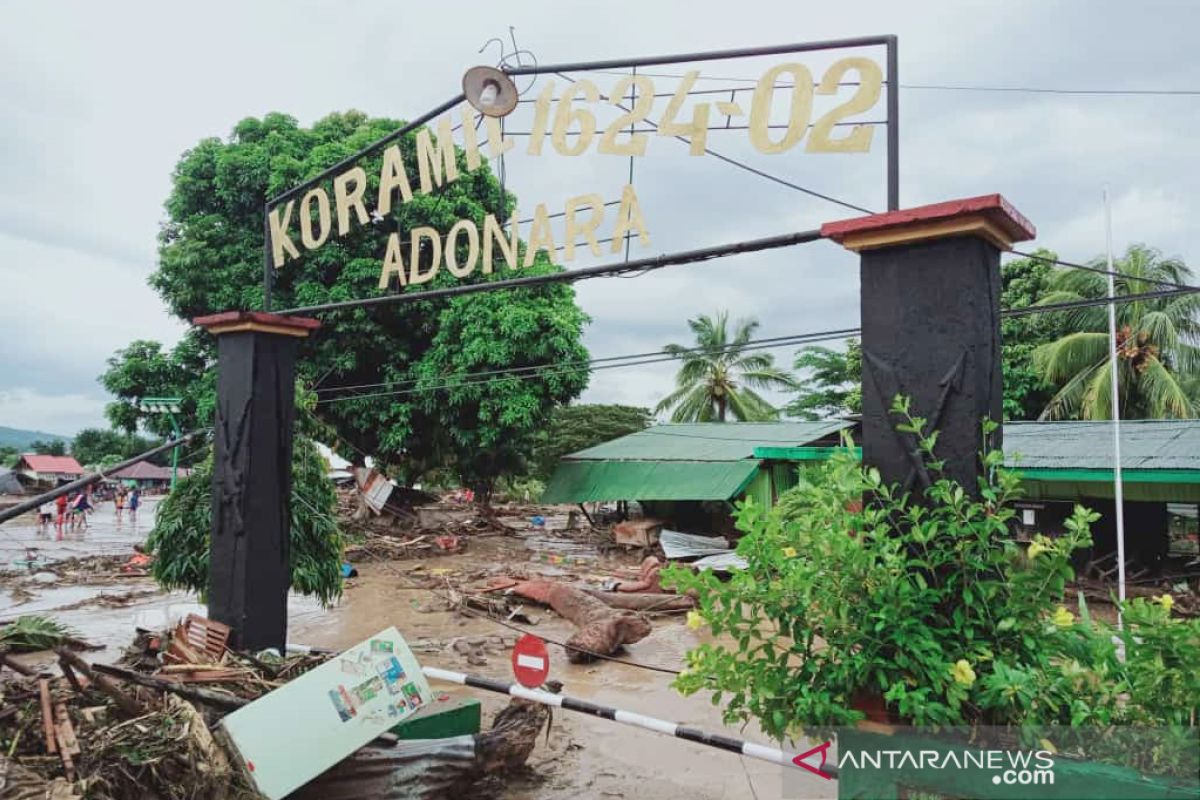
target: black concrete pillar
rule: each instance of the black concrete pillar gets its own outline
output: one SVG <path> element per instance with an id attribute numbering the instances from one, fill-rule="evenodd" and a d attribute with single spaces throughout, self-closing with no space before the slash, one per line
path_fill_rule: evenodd
<path id="1" fill-rule="evenodd" d="M 911 412 L 939 431 L 936 452 L 951 476 L 971 492 L 977 488 L 983 419 L 1002 420 L 1002 384 L 999 306 L 1000 287 L 999 254 L 1015 242 L 1034 238 L 1034 227 L 997 194 L 825 224 L 821 233 L 860 254 L 863 369 L 863 461 L 879 469 L 885 481 L 919 491 L 931 478 L 916 456 L 916 437 L 895 430 L 900 419 L 889 410 L 897 393 L 911 398 Z M 989 446 L 1001 447 L 998 430 Z"/>
<path id="2" fill-rule="evenodd" d="M 316 320 L 255 312 L 228 312 L 193 320 L 218 337 L 218 364 L 208 612 L 210 618 L 233 627 L 230 645 L 253 651 L 270 647 L 282 649 L 286 642 L 287 596 L 290 585 L 289 554 L 289 510 L 294 403 L 295 354 L 299 340 L 320 325 Z"/>

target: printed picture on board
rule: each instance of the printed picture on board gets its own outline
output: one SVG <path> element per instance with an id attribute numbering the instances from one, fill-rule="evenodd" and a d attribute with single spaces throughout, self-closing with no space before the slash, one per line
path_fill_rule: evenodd
<path id="1" fill-rule="evenodd" d="M 422 705 L 422 701 L 419 690 L 414 682 L 403 685 L 403 692 L 409 707 L 414 710 Z"/>
<path id="2" fill-rule="evenodd" d="M 329 690 L 328 694 L 342 722 L 346 722 L 352 719 L 356 714 L 356 710 L 351 701 L 343 686 L 339 686 L 337 690 Z"/>
<path id="3" fill-rule="evenodd" d="M 406 674 L 398 659 L 394 655 L 386 661 L 377 665 L 377 670 L 380 676 L 385 681 L 388 692 L 394 695 L 400 693 L 400 685 L 406 678 Z"/>
<path id="4" fill-rule="evenodd" d="M 355 687 L 354 694 L 362 704 L 369 702 L 375 698 L 383 688 L 384 682 L 380 677 L 376 676 L 367 680 Z"/>

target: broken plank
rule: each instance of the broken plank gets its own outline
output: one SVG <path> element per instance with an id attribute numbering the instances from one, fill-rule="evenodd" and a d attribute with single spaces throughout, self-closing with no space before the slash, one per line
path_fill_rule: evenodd
<path id="1" fill-rule="evenodd" d="M 57 752 L 57 745 L 49 687 L 49 680 L 45 678 L 39 678 L 38 683 L 41 710 L 43 721 L 43 731 L 48 753 L 53 754 Z"/>

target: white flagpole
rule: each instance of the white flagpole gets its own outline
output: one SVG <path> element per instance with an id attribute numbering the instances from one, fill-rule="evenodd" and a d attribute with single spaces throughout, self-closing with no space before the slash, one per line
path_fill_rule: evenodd
<path id="1" fill-rule="evenodd" d="M 1112 219 L 1108 188 L 1106 184 L 1103 192 L 1106 224 L 1106 243 L 1108 278 L 1108 318 L 1110 341 L 1110 384 L 1114 463 L 1113 467 L 1118 569 L 1118 597 L 1122 604 L 1126 598 L 1125 545 L 1123 503 L 1123 479 L 1121 459 L 1121 426 L 1119 398 L 1119 366 L 1116 317 L 1114 263 L 1112 241 Z M 1123 627 L 1122 613 L 1118 607 L 1118 630 Z"/>

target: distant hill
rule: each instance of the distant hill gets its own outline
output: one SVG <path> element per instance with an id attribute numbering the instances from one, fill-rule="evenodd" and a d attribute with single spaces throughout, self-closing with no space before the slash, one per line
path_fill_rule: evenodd
<path id="1" fill-rule="evenodd" d="M 49 441 L 60 440 L 69 444 L 72 438 L 70 437 L 50 433 L 0 426 L 0 446 L 10 446 L 22 451 L 28 450 L 34 441 Z"/>

